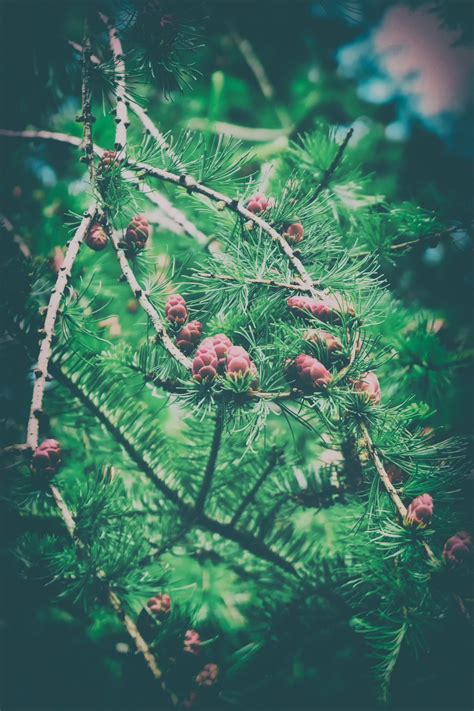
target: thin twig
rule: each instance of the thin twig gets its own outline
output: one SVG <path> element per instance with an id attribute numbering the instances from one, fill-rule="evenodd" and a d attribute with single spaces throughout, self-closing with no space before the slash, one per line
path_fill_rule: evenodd
<path id="1" fill-rule="evenodd" d="M 122 175 L 125 180 L 132 183 L 144 196 L 158 207 L 172 220 L 179 226 L 180 232 L 193 239 L 200 245 L 207 246 L 209 242 L 209 238 L 201 231 L 179 210 L 164 196 L 156 190 L 154 190 L 139 180 L 135 173 L 121 166 Z M 82 139 L 71 135 L 59 132 L 53 132 L 45 130 L 27 130 L 21 131 L 6 129 L 0 129 L 0 136 L 36 140 L 50 140 L 67 144 L 76 148 L 80 148 L 82 144 Z M 103 155 L 104 149 L 95 144 L 94 151 L 99 158 Z"/>
<path id="2" fill-rule="evenodd" d="M 31 257 L 31 251 L 26 243 L 21 236 L 16 233 L 12 224 L 4 215 L 0 214 L 0 224 L 4 227 L 5 231 L 9 234 L 23 255 L 27 259 Z"/>
<path id="3" fill-rule="evenodd" d="M 110 22 L 108 17 L 99 11 L 99 16 L 106 26 L 108 31 L 109 40 L 109 44 L 113 57 L 114 62 L 115 88 L 116 107 L 115 116 L 116 129 L 115 134 L 115 148 L 119 153 L 120 159 L 125 159 L 127 143 L 128 112 L 126 98 L 125 71 L 126 73 L 123 50 L 118 31 Z"/>
<path id="4" fill-rule="evenodd" d="M 367 449 L 376 469 L 382 483 L 386 491 L 400 516 L 402 520 L 407 516 L 407 507 L 405 506 L 384 467 L 372 440 L 365 423 L 360 423 L 361 430 Z M 432 563 L 437 563 L 437 559 L 431 548 L 427 542 L 423 540 L 421 544 L 427 556 Z"/>
<path id="5" fill-rule="evenodd" d="M 144 175 L 148 175 L 186 190 L 190 194 L 195 193 L 203 196 L 214 202 L 220 203 L 223 208 L 231 210 L 262 229 L 274 241 L 278 243 L 293 268 L 300 275 L 302 282 L 308 287 L 307 291 L 317 298 L 320 294 L 315 288 L 312 280 L 301 261 L 295 254 L 292 248 L 283 236 L 261 217 L 253 213 L 241 204 L 239 200 L 232 198 L 204 185 L 188 175 L 178 175 L 166 170 L 154 167 L 142 162 L 137 162 L 129 166 L 139 171 Z"/>
<path id="6" fill-rule="evenodd" d="M 132 269 L 129 263 L 126 255 L 120 244 L 120 238 L 119 234 L 109 229 L 109 233 L 118 259 L 122 274 L 129 285 L 131 290 L 141 306 L 149 317 L 156 333 L 161 343 L 173 358 L 188 370 L 192 369 L 192 361 L 179 350 L 167 332 L 162 320 L 146 293 L 138 282 Z"/>
<path id="7" fill-rule="evenodd" d="M 256 481 L 247 494 L 242 500 L 235 512 L 231 520 L 231 525 L 235 527 L 244 512 L 252 502 L 263 484 L 273 471 L 278 460 L 278 453 L 274 448 L 270 455 L 270 460 L 258 479 Z"/>
<path id="8" fill-rule="evenodd" d="M 195 510 L 196 514 L 200 514 L 204 509 L 206 498 L 211 487 L 221 443 L 224 424 L 225 408 L 221 402 L 217 409 L 213 438 L 209 455 L 201 486 L 195 505 Z"/>
<path id="9" fill-rule="evenodd" d="M 350 139 L 353 134 L 353 129 L 351 126 L 345 137 L 341 144 L 340 144 L 334 159 L 328 168 L 324 173 L 321 181 L 313 196 L 312 201 L 316 201 L 321 193 L 327 188 L 334 174 L 342 159 L 347 146 Z"/>
<path id="10" fill-rule="evenodd" d="M 440 232 L 435 233 L 408 240 L 401 243 L 392 244 L 388 247 L 392 251 L 398 251 L 431 242 L 435 240 L 440 240 L 459 230 L 459 226 L 455 225 Z M 360 251 L 362 252 L 350 253 L 350 258 L 361 258 L 371 256 L 375 251 Z"/>
<path id="11" fill-rule="evenodd" d="M 96 174 L 94 159 L 94 146 L 92 132 L 92 124 L 95 119 L 92 115 L 91 108 L 92 100 L 90 82 L 91 56 L 91 45 L 87 17 L 84 22 L 84 33 L 82 55 L 82 86 L 81 90 L 82 98 L 82 111 L 81 116 L 77 118 L 83 123 L 83 135 L 84 155 L 82 160 L 87 163 L 89 172 L 89 178 L 92 186 L 94 186 Z"/>
<path id="12" fill-rule="evenodd" d="M 38 446 L 39 428 L 39 419 L 41 415 L 44 391 L 48 373 L 48 366 L 52 350 L 52 343 L 59 306 L 70 277 L 73 265 L 82 243 L 97 212 L 97 208 L 94 203 L 85 214 L 68 247 L 48 304 L 43 330 L 43 336 L 36 366 L 34 370 L 35 380 L 29 418 L 27 428 L 27 436 L 26 443 L 33 451 Z"/>
<path id="13" fill-rule="evenodd" d="M 275 90 L 269 79 L 264 66 L 255 52 L 249 40 L 240 36 L 235 28 L 231 28 L 231 36 L 245 61 L 251 70 L 255 77 L 263 95 L 272 106 L 278 119 L 283 127 L 289 128 L 291 124 L 291 120 L 286 112 L 274 104 L 275 98 Z"/>
<path id="14" fill-rule="evenodd" d="M 255 284 L 270 287 L 286 289 L 293 291 L 306 292 L 310 290 L 309 286 L 301 282 L 281 282 L 273 279 L 255 278 L 246 278 L 236 277 L 229 275 L 222 274 L 197 272 L 196 276 L 201 279 L 210 279 L 241 284 Z"/>

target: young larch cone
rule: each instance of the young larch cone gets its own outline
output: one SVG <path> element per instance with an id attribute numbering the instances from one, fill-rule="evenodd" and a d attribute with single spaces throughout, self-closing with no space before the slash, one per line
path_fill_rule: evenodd
<path id="1" fill-rule="evenodd" d="M 250 356 L 244 348 L 240 346 L 232 346 L 228 349 L 226 361 L 226 372 L 229 377 L 236 377 L 245 375 L 250 371 L 251 363 Z"/>
<path id="2" fill-rule="evenodd" d="M 298 383 L 302 386 L 314 390 L 324 389 L 328 385 L 332 378 L 331 374 L 321 362 L 311 356 L 304 354 L 299 354 L 294 361 L 294 370 Z"/>
<path id="3" fill-rule="evenodd" d="M 216 682 L 219 674 L 219 669 L 217 665 L 213 663 L 207 663 L 203 668 L 196 677 L 196 683 L 200 686 L 209 687 L 213 686 Z"/>
<path id="4" fill-rule="evenodd" d="M 175 294 L 168 297 L 165 307 L 165 312 L 167 320 L 171 323 L 177 325 L 182 325 L 188 320 L 188 312 L 185 300 L 180 294 Z"/>
<path id="5" fill-rule="evenodd" d="M 288 241 L 294 244 L 298 244 L 302 242 L 304 238 L 304 229 L 302 223 L 292 223 L 286 227 L 283 233 L 283 237 Z"/>
<path id="6" fill-rule="evenodd" d="M 298 314 L 305 312 L 323 321 L 337 320 L 339 316 L 336 303 L 331 297 L 326 297 L 319 299 L 303 296 L 294 296 L 287 299 L 287 304 L 290 310 Z"/>
<path id="7" fill-rule="evenodd" d="M 199 321 L 193 320 L 182 327 L 176 338 L 176 344 L 181 351 L 187 354 L 192 352 L 197 344 L 199 343 L 202 333 L 203 326 Z"/>
<path id="8" fill-rule="evenodd" d="M 265 211 L 270 208 L 274 206 L 275 202 L 273 198 L 270 198 L 261 193 L 257 193 L 249 199 L 247 205 L 247 209 L 254 214 L 258 214 Z"/>
<path id="9" fill-rule="evenodd" d="M 150 234 L 150 229 L 147 219 L 142 215 L 135 215 L 127 227 L 124 240 L 128 247 L 133 248 L 138 251 L 143 249 L 145 246 Z"/>
<path id="10" fill-rule="evenodd" d="M 184 639 L 184 652 L 196 655 L 200 653 L 201 647 L 201 640 L 199 635 L 197 631 L 191 629 L 186 631 Z"/>
<path id="11" fill-rule="evenodd" d="M 171 611 L 172 605 L 170 595 L 160 593 L 155 596 L 151 598 L 147 601 L 147 606 L 150 612 L 158 619 L 163 618 L 169 615 Z"/>
<path id="12" fill-rule="evenodd" d="M 214 380 L 217 375 L 218 369 L 218 358 L 212 344 L 201 344 L 196 352 L 195 356 L 192 363 L 192 374 L 194 379 L 199 382 Z"/>
<path id="13" fill-rule="evenodd" d="M 355 391 L 365 397 L 366 399 L 374 404 L 379 404 L 381 399 L 381 391 L 378 379 L 374 372 L 370 371 L 361 376 L 359 380 L 355 381 L 354 386 Z"/>
<path id="14" fill-rule="evenodd" d="M 455 566 L 463 564 L 470 558 L 472 551 L 472 539 L 470 534 L 466 531 L 460 531 L 446 540 L 443 550 L 443 557 L 446 562 Z"/>
<path id="15" fill-rule="evenodd" d="M 91 227 L 87 235 L 86 239 L 86 243 L 88 247 L 95 251 L 100 251 L 106 248 L 108 241 L 108 236 L 103 226 L 99 223 L 94 223 Z"/>
<path id="16" fill-rule="evenodd" d="M 57 473 L 61 464 L 61 448 L 59 442 L 54 439 L 46 439 L 35 449 L 32 458 L 31 466 L 34 471 L 52 476 Z"/>
<path id="17" fill-rule="evenodd" d="M 116 161 L 117 157 L 117 152 L 113 150 L 104 150 L 101 158 L 99 164 L 99 172 L 105 172 L 109 170 Z"/>
<path id="18" fill-rule="evenodd" d="M 409 528 L 425 528 L 431 521 L 433 510 L 433 500 L 430 494 L 425 493 L 412 500 L 408 507 L 407 513 L 404 520 L 404 525 Z"/>
<path id="19" fill-rule="evenodd" d="M 218 366 L 222 367 L 226 364 L 227 352 L 233 345 L 230 339 L 224 333 L 220 333 L 203 340 L 199 348 L 204 347 L 212 346 L 216 354 L 218 361 Z"/>
<path id="20" fill-rule="evenodd" d="M 327 331 L 320 329 L 310 329 L 304 335 L 304 339 L 309 342 L 318 343 L 325 346 L 329 353 L 335 353 L 342 350 L 342 343 L 337 337 Z"/>

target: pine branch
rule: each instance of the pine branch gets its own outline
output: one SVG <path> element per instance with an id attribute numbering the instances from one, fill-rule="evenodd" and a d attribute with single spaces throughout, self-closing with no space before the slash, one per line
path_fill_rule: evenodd
<path id="1" fill-rule="evenodd" d="M 382 483 L 385 489 L 402 520 L 407 516 L 407 509 L 400 497 L 396 489 L 392 483 L 383 465 L 365 423 L 360 423 L 361 431 L 371 459 L 374 465 Z M 437 563 L 437 559 L 428 543 L 423 540 L 421 544 L 429 560 L 433 563 Z"/>
<path id="2" fill-rule="evenodd" d="M 124 179 L 133 184 L 150 201 L 160 208 L 169 218 L 177 224 L 181 232 L 193 239 L 199 244 L 207 247 L 210 239 L 196 227 L 183 213 L 170 203 L 168 199 L 157 191 L 152 189 L 137 178 L 134 172 L 122 168 L 122 175 Z M 36 140 L 51 140 L 70 145 L 76 148 L 80 148 L 82 144 L 82 139 L 71 135 L 59 132 L 53 132 L 45 130 L 29 130 L 19 131 L 7 129 L 0 129 L 0 136 Z M 104 149 L 95 144 L 94 151 L 99 158 L 103 155 Z"/>
<path id="3" fill-rule="evenodd" d="M 389 247 L 390 251 L 398 251 L 439 240 L 448 237 L 453 233 L 459 230 L 459 226 L 455 225 L 440 232 L 422 236 L 418 238 L 406 240 L 405 242 L 390 245 Z M 360 251 L 362 252 L 350 253 L 351 258 L 362 258 L 373 255 L 373 251 Z"/>
<path id="4" fill-rule="evenodd" d="M 126 71 L 122 46 L 118 32 L 109 20 L 107 16 L 99 11 L 99 16 L 106 26 L 108 31 L 109 41 L 109 45 L 113 56 L 115 73 L 115 90 L 116 102 L 115 121 L 116 125 L 115 138 L 115 148 L 119 153 L 120 159 L 125 158 L 127 142 L 128 112 L 126 100 L 126 92 L 125 75 Z"/>
<path id="5" fill-rule="evenodd" d="M 149 317 L 152 323 L 158 338 L 164 347 L 173 358 L 189 371 L 192 366 L 192 362 L 177 347 L 169 336 L 163 323 L 158 313 L 147 295 L 138 282 L 129 263 L 126 255 L 120 244 L 120 238 L 117 233 L 109 229 L 109 234 L 115 250 L 123 276 L 128 283 L 133 294 Z"/>
<path id="6" fill-rule="evenodd" d="M 342 159 L 350 139 L 353 133 L 353 128 L 350 128 L 341 144 L 340 145 L 333 161 L 325 172 L 319 185 L 312 199 L 313 202 L 317 200 L 322 192 L 327 188 L 334 174 Z"/>
<path id="7" fill-rule="evenodd" d="M 235 527 L 242 515 L 248 507 L 254 500 L 259 490 L 264 483 L 273 471 L 278 460 L 278 453 L 276 449 L 273 449 L 270 455 L 268 464 L 267 466 L 247 494 L 243 499 L 235 512 L 231 520 L 231 525 Z"/>
<path id="8" fill-rule="evenodd" d="M 225 524 L 203 513 L 196 517 L 194 507 L 183 500 L 176 491 L 172 489 L 164 482 L 159 473 L 147 460 L 146 455 L 139 451 L 123 429 L 115 424 L 111 415 L 106 410 L 91 399 L 85 391 L 81 388 L 80 383 L 75 381 L 56 364 L 52 363 L 51 371 L 56 379 L 64 384 L 92 413 L 106 428 L 116 442 L 120 444 L 132 460 L 158 490 L 175 506 L 184 520 L 190 520 L 197 526 L 218 534 L 224 538 L 233 541 L 257 557 L 273 563 L 283 570 L 294 576 L 299 575 L 292 564 L 258 539 L 250 534 L 236 530 L 229 524 Z"/>
<path id="9" fill-rule="evenodd" d="M 27 259 L 31 257 L 31 251 L 26 243 L 20 235 L 16 234 L 13 226 L 11 222 L 4 215 L 0 214 L 0 224 L 11 237 L 14 242 L 19 248 L 23 255 Z"/>
<path id="10" fill-rule="evenodd" d="M 91 107 L 90 69 L 91 67 L 91 45 L 87 17 L 84 22 L 84 33 L 82 55 L 82 86 L 81 90 L 82 98 L 82 111 L 81 115 L 77 120 L 83 123 L 83 137 L 84 155 L 82 160 L 88 164 L 89 176 L 91 185 L 95 186 L 95 179 L 94 148 L 92 132 L 92 122 L 96 119 L 92 116 Z"/>
<path id="11" fill-rule="evenodd" d="M 129 167 L 140 171 L 142 175 L 148 175 L 162 181 L 170 183 L 185 190 L 190 194 L 196 193 L 220 204 L 223 209 L 227 209 L 238 214 L 250 222 L 256 225 L 274 241 L 277 242 L 293 268 L 299 275 L 302 281 L 307 287 L 308 292 L 318 298 L 318 293 L 314 288 L 313 282 L 300 259 L 296 256 L 292 248 L 286 239 L 266 221 L 243 206 L 240 201 L 229 197 L 196 181 L 191 175 L 178 175 L 166 170 L 154 167 L 138 161 Z"/>
<path id="12" fill-rule="evenodd" d="M 269 79 L 264 67 L 248 39 L 242 38 L 234 28 L 231 28 L 231 36 L 245 61 L 253 73 L 263 95 L 272 106 L 278 119 L 283 127 L 291 131 L 291 121 L 287 113 L 274 104 L 275 96 L 275 90 Z"/>
<path id="13" fill-rule="evenodd" d="M 52 343 L 59 306 L 70 277 L 73 265 L 83 241 L 97 213 L 97 206 L 93 203 L 84 216 L 75 234 L 69 243 L 62 266 L 60 268 L 56 282 L 51 295 L 46 314 L 43 329 L 44 333 L 39 352 L 37 364 L 34 370 L 35 380 L 29 418 L 27 428 L 27 444 L 33 450 L 38 447 L 39 427 L 39 419 L 41 415 L 45 384 L 48 376 L 48 366 L 52 351 Z"/>
<path id="14" fill-rule="evenodd" d="M 221 443 L 224 424 L 225 407 L 223 403 L 220 403 L 217 410 L 213 438 L 209 455 L 200 491 L 196 500 L 195 509 L 196 514 L 200 514 L 204 509 L 206 498 L 211 487 L 217 461 L 219 450 Z"/>
<path id="15" fill-rule="evenodd" d="M 201 279 L 211 279 L 234 283 L 254 284 L 277 288 L 285 289 L 293 291 L 304 292 L 310 291 L 310 287 L 308 285 L 301 282 L 282 282 L 271 279 L 238 277 L 222 274 L 198 272 L 196 276 Z"/>

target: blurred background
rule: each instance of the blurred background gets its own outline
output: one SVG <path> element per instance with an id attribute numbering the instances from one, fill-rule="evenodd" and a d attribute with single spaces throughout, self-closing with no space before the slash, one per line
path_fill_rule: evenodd
<path id="1" fill-rule="evenodd" d="M 394 265 L 387 263 L 384 269 L 396 295 L 408 306 L 430 309 L 441 347 L 460 356 L 450 387 L 443 392 L 433 422 L 459 434 L 471 433 L 473 392 L 469 369 L 472 353 L 472 179 L 473 133 L 472 129 L 473 3 L 460 0 L 400 3 L 383 0 L 326 0 L 225 0 L 195 3 L 195 13 L 202 18 L 202 46 L 193 57 L 196 77 L 189 89 L 163 91 L 154 84 L 140 88 L 163 132 L 181 127 L 234 135 L 253 148 L 258 158 L 271 163 L 293 138 L 323 120 L 343 134 L 353 126 L 352 154 L 372 176 L 377 193 L 393 204 L 408 200 L 436 213 L 439 223 L 453 229 L 446 235 L 419 244 Z M 108 619 L 90 628 L 87 635 L 67 609 L 50 607 L 47 590 L 19 579 L 7 554 L 2 561 L 11 585 L 1 587 L 0 618 L 1 652 L 8 646 L 8 658 L 1 661 L 4 709 L 63 709 L 61 689 L 67 689 L 77 709 L 137 708 L 133 690 L 138 684 L 143 690 L 143 707 L 152 708 L 149 681 L 139 662 L 125 665 L 118 631 L 104 637 Z M 78 134 L 80 72 L 78 56 L 69 41 L 81 42 L 83 2 L 0 0 L 0 127 L 16 129 L 41 128 Z M 1 141 L 0 207 L 37 256 L 48 257 L 53 265 L 64 241 L 63 225 L 71 208 L 79 212 L 83 206 L 83 171 L 66 147 L 53 145 Z M 327 658 L 309 661 L 310 639 L 299 656 L 289 652 L 288 666 L 308 689 L 308 708 L 367 709 L 370 683 L 353 637 L 343 638 L 322 627 L 318 646 L 327 648 Z M 29 395 L 26 356 L 12 352 L 1 372 L 0 403 L 13 420 L 21 420 Z M 395 691 L 394 708 L 469 708 L 469 679 L 459 679 L 459 699 L 444 698 L 438 685 L 434 694 L 419 672 L 414 688 L 407 691 L 416 702 L 411 706 L 404 691 Z M 112 128 L 107 106 L 96 127 L 97 142 L 105 148 L 112 144 Z M 128 311 L 121 322 L 104 323 L 109 337 L 134 330 L 134 314 Z M 160 247 L 164 264 L 172 257 L 183 260 L 184 246 Z M 52 666 L 58 681 L 57 705 L 45 681 Z M 450 674 L 456 674 L 456 660 L 432 662 Z M 288 708 L 284 691 L 279 701 L 275 695 L 273 707 Z M 15 525 L 6 521 L 5 540 L 13 538 Z M 119 9 L 125 19 L 126 2 Z M 420 377 L 420 397 L 425 386 Z"/>

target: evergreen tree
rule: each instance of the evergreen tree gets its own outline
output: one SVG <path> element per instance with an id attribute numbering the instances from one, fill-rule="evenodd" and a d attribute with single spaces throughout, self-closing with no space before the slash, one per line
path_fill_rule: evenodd
<path id="1" fill-rule="evenodd" d="M 70 37 L 70 53 L 77 64 L 81 106 L 75 132 L 64 132 L 60 113 L 47 129 L 1 128 L 1 141 L 25 139 L 76 153 L 65 174 L 64 197 L 77 195 L 68 214 L 43 214 L 41 230 L 61 232 L 63 246 L 50 264 L 28 245 L 6 215 L 3 219 L 2 309 L 6 354 L 26 353 L 32 364 L 31 380 L 5 421 L 3 490 L 16 566 L 102 639 L 111 628 L 148 669 L 158 707 L 271 708 L 268 694 L 283 687 L 281 703 L 301 703 L 291 681 L 298 654 L 287 660 L 296 632 L 308 643 L 327 624 L 339 624 L 348 635 L 361 632 L 361 652 L 375 678 L 377 703 L 389 703 L 393 675 L 406 673 L 407 660 L 441 642 L 445 626 L 462 627 L 469 618 L 471 544 L 464 500 L 468 487 L 466 442 L 430 426 L 458 366 L 470 353 L 449 351 L 440 341 L 434 314 L 396 300 L 387 277 L 413 245 L 447 238 L 459 228 L 414 204 L 391 204 L 380 194 L 378 176 L 364 171 L 364 148 L 351 148 L 352 127 L 342 134 L 321 121 L 309 131 L 293 132 L 271 162 L 235 138 L 202 130 L 160 131 L 159 107 L 150 118 L 145 101 L 149 88 L 158 85 L 165 95 L 187 87 L 196 75 L 204 14 L 194 1 L 136 0 L 123 6 L 86 10 L 83 38 Z M 283 678 L 267 680 L 274 665 Z M 287 115 L 281 108 L 276 117 L 284 127 Z"/>

